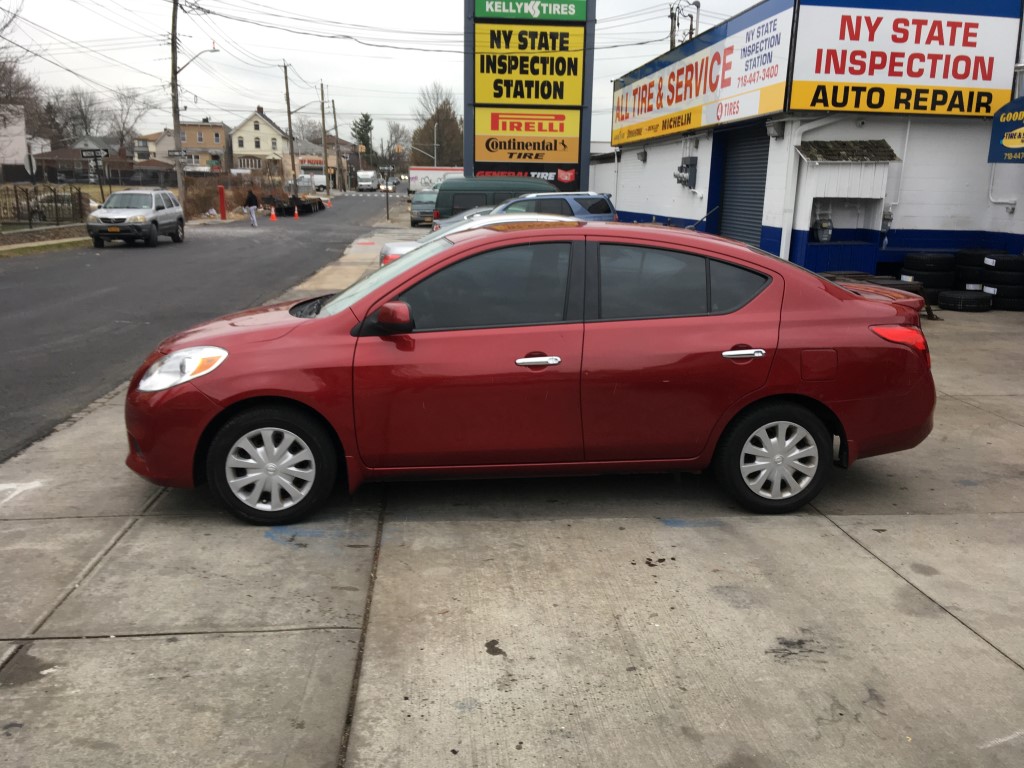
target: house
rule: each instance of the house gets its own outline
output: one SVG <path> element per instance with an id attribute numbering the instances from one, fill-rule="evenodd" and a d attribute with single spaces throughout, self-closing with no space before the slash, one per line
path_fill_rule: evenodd
<path id="1" fill-rule="evenodd" d="M 262 106 L 257 106 L 256 111 L 251 114 L 230 132 L 232 167 L 281 175 L 282 168 L 286 167 L 284 161 L 287 156 L 290 169 L 290 146 L 287 133 L 266 115 Z"/>
<path id="2" fill-rule="evenodd" d="M 23 106 L 17 105 L 5 105 L 0 110 L 0 165 L 21 166 L 27 154 L 28 148 Z"/>
<path id="3" fill-rule="evenodd" d="M 207 117 L 198 122 L 180 122 L 181 140 L 181 148 L 188 153 L 183 159 L 185 172 L 219 172 L 230 167 L 231 148 L 230 130 L 226 124 L 212 121 Z"/>

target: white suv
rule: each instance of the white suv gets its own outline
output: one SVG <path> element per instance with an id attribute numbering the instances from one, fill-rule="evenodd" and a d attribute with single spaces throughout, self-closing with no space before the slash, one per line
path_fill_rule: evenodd
<path id="1" fill-rule="evenodd" d="M 121 240 L 129 243 L 138 240 L 144 240 L 149 247 L 156 247 L 159 235 L 168 235 L 175 244 L 182 242 L 185 234 L 183 208 L 173 192 L 162 189 L 130 189 L 116 192 L 110 195 L 100 208 L 90 214 L 87 220 L 87 229 L 95 247 L 102 248 L 107 240 Z"/>

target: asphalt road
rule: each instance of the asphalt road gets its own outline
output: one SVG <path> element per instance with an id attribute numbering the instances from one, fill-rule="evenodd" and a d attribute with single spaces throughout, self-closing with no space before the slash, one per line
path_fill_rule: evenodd
<path id="1" fill-rule="evenodd" d="M 147 354 L 163 338 L 206 319 L 265 303 L 341 256 L 347 246 L 385 215 L 385 198 L 370 195 L 337 197 L 332 208 L 297 220 L 284 218 L 272 223 L 264 218 L 256 230 L 243 222 L 188 225 L 182 245 L 162 237 L 157 249 L 113 243 L 102 249 L 88 247 L 0 259 L 0 426 L 0 462 L 42 437 L 67 418 L 128 379 Z"/>

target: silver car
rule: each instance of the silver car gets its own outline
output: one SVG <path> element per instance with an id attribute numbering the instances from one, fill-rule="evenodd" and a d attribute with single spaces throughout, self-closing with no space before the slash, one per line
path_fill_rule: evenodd
<path id="1" fill-rule="evenodd" d="M 168 236 L 177 244 L 184 240 L 185 232 L 184 213 L 181 204 L 173 193 L 164 189 L 131 189 L 115 192 L 110 195 L 100 208 L 90 214 L 87 220 L 87 230 L 97 248 L 103 247 L 107 241 L 120 240 L 129 243 L 139 240 L 145 241 L 148 246 L 156 247 L 160 235 Z"/>
<path id="2" fill-rule="evenodd" d="M 576 217 L 533 213 L 508 213 L 504 214 L 482 215 L 463 221 L 456 221 L 450 225 L 432 232 L 416 241 L 395 241 L 383 244 L 379 256 L 379 265 L 383 267 L 423 244 L 428 243 L 451 234 L 472 229 L 480 228 L 495 224 L 508 224 L 529 223 L 549 221 L 554 222 L 580 222 Z"/>

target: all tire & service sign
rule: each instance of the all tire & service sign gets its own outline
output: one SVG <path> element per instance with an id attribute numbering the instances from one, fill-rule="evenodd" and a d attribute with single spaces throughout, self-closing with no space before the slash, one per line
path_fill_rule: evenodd
<path id="1" fill-rule="evenodd" d="M 800 1 L 789 110 L 849 111 L 946 116 L 990 117 L 1010 99 L 1021 14 L 1021 0 L 876 0 L 852 4 L 846 0 L 804 0 Z"/>
<path id="2" fill-rule="evenodd" d="M 746 119 L 783 110 L 787 80 L 793 15 L 793 0 L 768 0 L 664 54 L 615 82 L 612 143 L 618 145 Z"/>
<path id="3" fill-rule="evenodd" d="M 590 102 L 592 72 L 594 3 L 583 0 L 544 2 L 537 0 L 466 0 L 467 26 L 466 67 L 467 123 L 466 166 L 475 175 L 531 176 L 547 180 L 564 190 L 580 190 L 583 164 L 589 162 Z"/>

